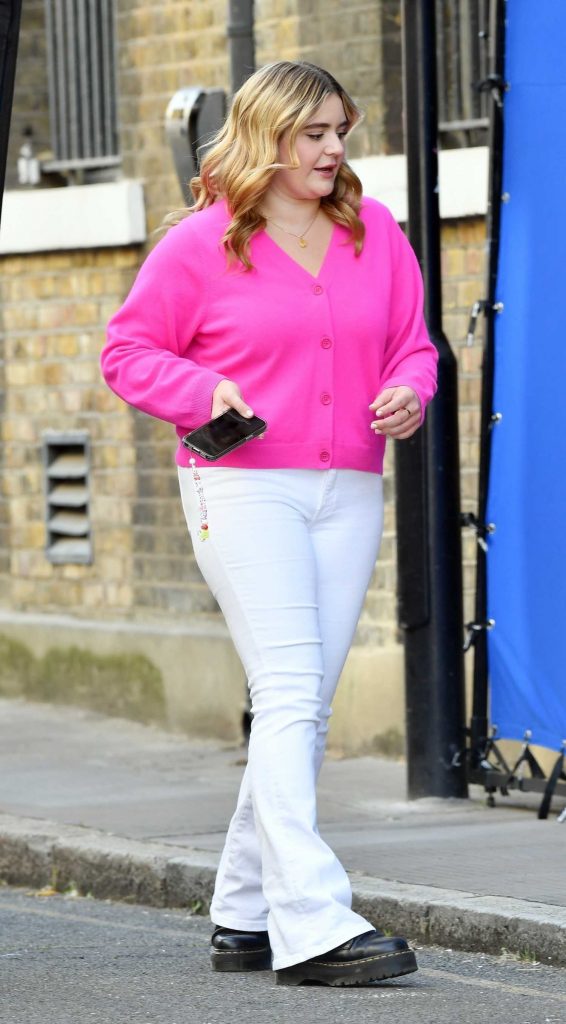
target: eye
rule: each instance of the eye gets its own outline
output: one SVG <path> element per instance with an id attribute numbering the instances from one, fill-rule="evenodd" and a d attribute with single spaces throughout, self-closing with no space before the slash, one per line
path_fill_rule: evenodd
<path id="1" fill-rule="evenodd" d="M 308 134 L 308 138 L 318 141 L 319 140 L 322 138 L 322 134 Z"/>

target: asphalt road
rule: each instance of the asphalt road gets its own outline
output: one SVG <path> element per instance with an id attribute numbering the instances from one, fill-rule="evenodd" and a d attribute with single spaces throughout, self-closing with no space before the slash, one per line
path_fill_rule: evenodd
<path id="1" fill-rule="evenodd" d="M 4 1024 L 135 1024 L 303 1024 L 365 1024 L 370 1021 L 391 1024 L 566 1024 L 566 971 L 537 964 L 526 958 L 494 957 L 434 948 L 418 948 L 419 972 L 398 981 L 360 988 L 334 989 L 317 986 L 290 988 L 276 986 L 271 971 L 251 974 L 216 974 L 209 967 L 208 944 L 211 928 L 208 919 L 177 910 L 164 910 L 71 896 L 41 896 L 32 890 L 0 888 L 0 1021 Z"/>

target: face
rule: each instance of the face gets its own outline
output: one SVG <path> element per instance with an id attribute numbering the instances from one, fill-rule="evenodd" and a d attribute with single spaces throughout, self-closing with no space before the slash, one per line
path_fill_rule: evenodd
<path id="1" fill-rule="evenodd" d="M 341 98 L 336 95 L 331 95 L 324 100 L 297 136 L 295 145 L 300 167 L 276 172 L 271 183 L 271 188 L 278 193 L 292 198 L 311 199 L 322 198 L 332 193 L 336 176 L 344 157 L 344 140 L 349 127 Z M 283 134 L 279 144 L 279 159 L 283 162 L 290 162 L 288 141 L 290 129 Z"/>

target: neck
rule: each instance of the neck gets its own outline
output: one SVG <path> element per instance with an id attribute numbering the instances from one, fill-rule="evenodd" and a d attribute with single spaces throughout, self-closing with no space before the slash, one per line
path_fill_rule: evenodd
<path id="1" fill-rule="evenodd" d="M 312 220 L 320 207 L 320 199 L 299 199 L 281 194 L 270 190 L 263 198 L 260 209 L 263 216 L 267 219 L 272 219 L 291 229 L 295 227 L 299 230 Z"/>

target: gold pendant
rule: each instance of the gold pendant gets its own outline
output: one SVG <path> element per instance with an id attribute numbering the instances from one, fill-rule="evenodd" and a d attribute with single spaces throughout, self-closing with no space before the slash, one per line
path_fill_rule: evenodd
<path id="1" fill-rule="evenodd" d="M 300 237 L 299 240 L 299 244 L 301 248 L 306 248 L 307 246 L 307 242 L 303 239 L 305 238 Z"/>

